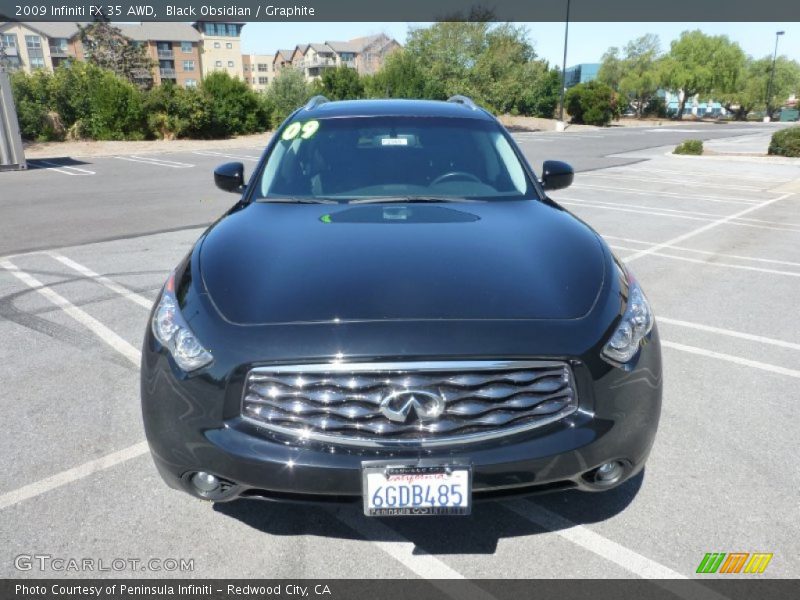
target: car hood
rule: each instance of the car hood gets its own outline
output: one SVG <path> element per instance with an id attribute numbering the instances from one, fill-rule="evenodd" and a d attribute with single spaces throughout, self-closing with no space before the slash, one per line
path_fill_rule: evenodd
<path id="1" fill-rule="evenodd" d="M 600 240 L 591 229 L 566 211 L 533 200 L 442 204 L 338 205 L 253 203 L 223 218 L 200 240 L 199 265 L 205 290 L 224 320 L 240 325 L 387 320 L 577 319 L 589 313 L 603 285 L 605 260 Z"/>

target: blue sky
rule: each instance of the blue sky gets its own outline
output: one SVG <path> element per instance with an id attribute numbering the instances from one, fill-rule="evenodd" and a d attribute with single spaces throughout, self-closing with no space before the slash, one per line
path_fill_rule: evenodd
<path id="1" fill-rule="evenodd" d="M 624 46 L 628 41 L 647 33 L 654 33 L 660 36 L 663 49 L 669 49 L 669 42 L 686 29 L 700 29 L 709 34 L 726 34 L 741 45 L 745 52 L 757 57 L 772 55 L 776 31 L 783 30 L 787 33 L 779 41 L 779 54 L 800 61 L 800 23 L 571 23 L 567 64 L 571 65 L 586 62 L 599 62 L 601 55 L 611 46 Z M 304 23 L 250 23 L 244 27 L 242 37 L 243 52 L 250 53 L 272 54 L 277 48 L 293 48 L 297 43 L 343 40 L 383 32 L 403 43 L 410 26 L 426 24 L 394 23 Z M 559 66 L 562 60 L 564 29 L 563 23 L 525 23 L 538 55 Z"/>

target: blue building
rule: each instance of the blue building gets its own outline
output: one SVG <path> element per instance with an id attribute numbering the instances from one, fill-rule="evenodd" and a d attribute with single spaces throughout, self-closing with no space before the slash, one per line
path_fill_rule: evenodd
<path id="1" fill-rule="evenodd" d="M 707 102 L 701 102 L 699 96 L 696 96 L 687 100 L 683 113 L 684 116 L 694 116 L 700 118 L 715 118 L 723 116 L 727 114 L 727 112 L 721 103 L 711 100 Z M 661 90 L 657 94 L 664 99 L 666 111 L 669 116 L 673 116 L 677 115 L 680 105 L 681 94 Z"/>
<path id="2" fill-rule="evenodd" d="M 600 63 L 583 63 L 570 67 L 565 70 L 565 87 L 570 88 L 580 83 L 585 83 L 596 79 L 600 68 Z"/>

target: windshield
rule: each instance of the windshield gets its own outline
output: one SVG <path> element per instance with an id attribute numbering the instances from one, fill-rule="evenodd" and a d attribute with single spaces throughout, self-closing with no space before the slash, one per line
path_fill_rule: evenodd
<path id="1" fill-rule="evenodd" d="M 356 118 L 297 119 L 282 130 L 280 139 L 269 156 L 260 181 L 255 186 L 255 199 L 305 201 L 314 200 L 353 201 L 375 199 L 426 200 L 465 198 L 474 199 L 511 199 L 534 198 L 535 193 L 522 165 L 499 125 L 492 121 L 473 119 L 417 117 L 354 117 Z"/>

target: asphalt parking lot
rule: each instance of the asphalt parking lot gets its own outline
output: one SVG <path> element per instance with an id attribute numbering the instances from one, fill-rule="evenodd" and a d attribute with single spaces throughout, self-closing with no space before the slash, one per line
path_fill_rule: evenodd
<path id="1" fill-rule="evenodd" d="M 766 552 L 775 555 L 762 577 L 796 577 L 800 574 L 799 503 L 800 462 L 794 422 L 800 419 L 800 320 L 800 163 L 740 157 L 674 157 L 665 145 L 706 132 L 616 131 L 580 134 L 567 141 L 555 134 L 520 134 L 517 139 L 535 166 L 546 158 L 574 159 L 579 170 L 573 186 L 552 196 L 599 231 L 633 270 L 653 303 L 662 337 L 665 387 L 662 418 L 656 445 L 643 475 L 606 494 L 561 493 L 501 503 L 479 504 L 469 518 L 368 520 L 358 508 L 288 506 L 248 501 L 213 506 L 165 488 L 151 463 L 141 426 L 138 383 L 139 350 L 150 306 L 170 269 L 188 251 L 206 222 L 229 206 L 233 197 L 213 190 L 199 172 L 231 159 L 254 165 L 260 149 L 35 161 L 28 173 L 0 173 L 3 212 L 18 219 L 4 224 L 0 267 L 0 375 L 5 435 L 0 436 L 1 577 L 87 576 L 53 569 L 18 571 L 14 558 L 21 555 L 89 558 L 192 559 L 197 577 L 346 578 L 692 577 L 706 552 Z M 75 198 L 75 213 L 63 214 L 67 224 L 36 229 L 41 210 L 58 210 L 65 196 Z M 102 576 L 188 576 L 179 570 L 149 571 L 137 567 L 96 573 Z M 745 127 L 727 132 L 728 144 L 747 143 L 766 129 Z M 100 179 L 113 204 L 106 211 L 94 188 Z M 142 224 L 121 232 L 126 217 Z"/>

